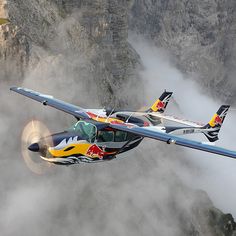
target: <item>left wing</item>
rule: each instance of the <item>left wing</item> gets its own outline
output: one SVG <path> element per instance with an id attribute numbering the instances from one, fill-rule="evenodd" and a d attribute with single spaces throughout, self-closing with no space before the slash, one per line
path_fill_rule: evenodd
<path id="1" fill-rule="evenodd" d="M 165 142 L 168 144 L 173 144 L 203 151 L 220 155 L 225 156 L 236 159 L 236 151 L 233 151 L 225 149 L 220 147 L 214 146 L 191 140 L 164 133 L 160 133 L 162 132 L 156 130 L 152 127 L 146 127 L 128 126 L 112 124 L 109 125 L 114 129 L 119 130 L 138 135 L 138 136 L 152 138 L 160 141 Z"/>
<path id="2" fill-rule="evenodd" d="M 57 99 L 50 95 L 42 94 L 38 92 L 26 88 L 16 87 L 11 87 L 10 90 L 11 90 L 18 93 L 35 100 L 42 103 L 43 105 L 47 105 L 55 108 L 59 110 L 63 111 L 76 117 L 77 118 L 86 119 L 90 119 L 90 117 L 83 108 L 73 105 Z"/>
<path id="3" fill-rule="evenodd" d="M 161 114 L 159 113 L 149 113 L 147 114 L 142 114 L 150 120 L 160 119 L 161 120 L 165 120 L 178 123 L 181 124 L 189 126 L 200 127 L 204 126 L 205 125 L 197 122 L 191 121 L 174 116 Z"/>
<path id="4" fill-rule="evenodd" d="M 164 114 L 159 112 L 149 112 L 151 111 L 146 112 L 134 111 L 135 112 L 128 111 L 126 112 L 120 111 L 113 113 L 117 115 L 125 113 L 126 115 L 133 116 L 133 115 L 146 117 L 151 123 L 155 125 L 155 123 L 160 124 L 158 123 L 163 123 L 163 120 L 169 121 L 185 125 L 193 127 L 199 128 L 205 125 L 201 123 L 187 120 L 186 119 L 182 119 L 178 117 Z"/>

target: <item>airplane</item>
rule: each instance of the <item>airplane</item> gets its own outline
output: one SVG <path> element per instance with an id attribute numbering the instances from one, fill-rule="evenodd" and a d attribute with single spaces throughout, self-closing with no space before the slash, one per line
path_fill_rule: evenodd
<path id="1" fill-rule="evenodd" d="M 72 127 L 62 132 L 41 137 L 37 140 L 31 143 L 28 148 L 30 151 L 39 153 L 40 157 L 47 162 L 60 165 L 67 165 L 108 161 L 119 157 L 118 155 L 134 148 L 138 146 L 144 138 L 149 138 L 164 142 L 168 144 L 173 144 L 199 150 L 232 158 L 236 158 L 236 152 L 203 142 L 196 141 L 180 137 L 177 135 L 186 135 L 192 133 L 203 133 L 211 143 L 213 143 L 219 138 L 217 137 L 230 105 L 222 105 L 209 122 L 205 125 L 176 118 L 172 116 L 167 116 L 163 114 L 171 97 L 172 93 L 165 91 L 160 97 L 148 110 L 142 111 L 130 111 L 99 109 L 85 109 L 54 98 L 53 96 L 40 93 L 26 88 L 18 87 L 11 87 L 10 90 L 30 98 L 39 102 L 46 106 L 50 106 L 67 113 L 75 117 L 77 121 Z M 185 125 L 184 127 L 178 126 L 156 126 L 162 124 L 162 119 L 173 121 Z"/>

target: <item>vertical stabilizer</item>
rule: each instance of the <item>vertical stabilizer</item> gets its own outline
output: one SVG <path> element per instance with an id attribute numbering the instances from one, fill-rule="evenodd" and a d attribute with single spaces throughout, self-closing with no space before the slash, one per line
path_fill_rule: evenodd
<path id="1" fill-rule="evenodd" d="M 171 97 L 173 93 L 174 92 L 170 92 L 164 91 L 162 95 L 160 96 L 158 100 L 155 101 L 155 102 L 148 111 L 149 112 L 158 112 L 162 113 L 164 112 Z"/>
<path id="2" fill-rule="evenodd" d="M 220 130 L 225 118 L 230 106 L 228 105 L 222 105 L 219 109 L 214 115 L 208 123 L 208 124 L 203 127 L 203 129 L 206 129 L 203 132 L 204 134 L 210 142 L 214 142 L 218 140 L 219 139 L 218 136 Z"/>

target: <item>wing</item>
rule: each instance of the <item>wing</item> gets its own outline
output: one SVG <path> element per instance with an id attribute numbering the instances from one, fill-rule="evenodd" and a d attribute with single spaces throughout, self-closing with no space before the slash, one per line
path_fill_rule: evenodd
<path id="1" fill-rule="evenodd" d="M 194 141 L 168 134 L 159 132 L 155 130 L 151 127 L 144 127 L 130 126 L 120 125 L 110 124 L 110 127 L 114 129 L 124 131 L 135 134 L 142 137 L 146 137 L 158 140 L 170 144 L 174 144 L 185 147 L 199 150 L 220 155 L 225 156 L 236 159 L 236 152 L 219 147 L 205 144 L 200 142 Z"/>
<path id="2" fill-rule="evenodd" d="M 70 104 L 60 100 L 53 98 L 53 96 L 39 93 L 32 90 L 26 88 L 16 87 L 11 87 L 10 90 L 11 90 L 18 93 L 35 100 L 39 102 L 43 103 L 43 105 L 47 105 L 55 108 L 62 111 L 72 115 L 76 117 L 77 118 L 86 119 L 90 119 L 90 117 L 83 108 Z"/>
<path id="3" fill-rule="evenodd" d="M 117 115 L 126 113 L 124 114 L 132 116 L 134 115 L 147 117 L 146 118 L 149 120 L 154 122 L 157 120 L 164 120 L 173 122 L 177 123 L 182 124 L 193 127 L 200 127 L 204 126 L 204 124 L 179 118 L 175 116 L 167 115 L 161 114 L 163 113 L 153 112 L 140 112 L 120 111 L 122 112 L 118 112 L 114 113 Z"/>
<path id="4" fill-rule="evenodd" d="M 201 127 L 205 125 L 197 122 L 196 122 L 183 119 L 173 116 L 161 114 L 162 113 L 147 113 L 149 114 L 144 114 L 144 116 L 151 118 L 157 118 L 161 120 L 165 120 L 175 122 L 181 124 L 183 124 L 188 126 Z"/>

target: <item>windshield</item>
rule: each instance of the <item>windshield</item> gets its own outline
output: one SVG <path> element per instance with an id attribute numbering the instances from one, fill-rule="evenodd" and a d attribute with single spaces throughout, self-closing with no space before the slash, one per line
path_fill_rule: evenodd
<path id="1" fill-rule="evenodd" d="M 96 126 L 90 123 L 88 123 L 84 121 L 80 121 L 76 122 L 70 129 L 69 127 L 69 131 L 71 131 L 78 132 L 80 136 L 90 142 L 94 140 L 96 135 L 97 130 Z"/>

